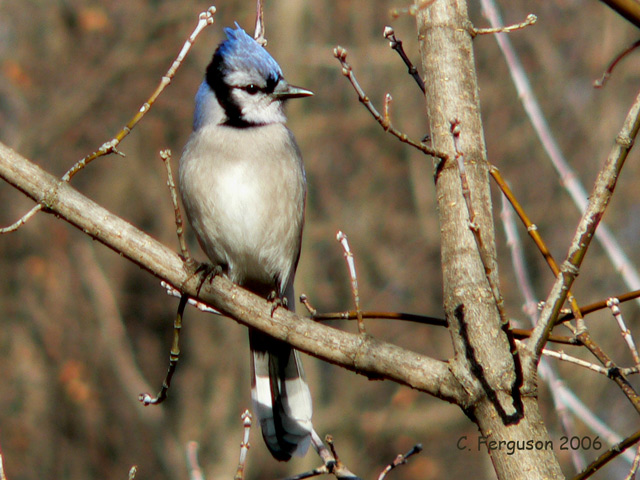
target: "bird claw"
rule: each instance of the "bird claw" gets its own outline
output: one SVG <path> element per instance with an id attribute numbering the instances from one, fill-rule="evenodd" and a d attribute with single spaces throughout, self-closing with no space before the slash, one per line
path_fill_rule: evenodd
<path id="1" fill-rule="evenodd" d="M 221 265 L 215 265 L 208 263 L 198 263 L 194 261 L 196 265 L 194 274 L 200 274 L 200 281 L 197 290 L 198 296 L 202 287 L 207 280 L 211 283 L 216 276 L 223 273 L 223 269 Z"/>
<path id="2" fill-rule="evenodd" d="M 283 307 L 288 310 L 288 299 L 285 297 L 281 297 L 277 294 L 275 290 L 268 295 L 267 300 L 271 305 L 271 317 L 273 317 L 274 313 L 278 307 Z"/>

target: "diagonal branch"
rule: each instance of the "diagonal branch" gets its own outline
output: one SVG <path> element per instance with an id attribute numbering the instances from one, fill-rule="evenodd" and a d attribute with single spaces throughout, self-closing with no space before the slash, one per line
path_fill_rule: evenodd
<path id="1" fill-rule="evenodd" d="M 469 397 L 454 377 L 447 362 L 436 360 L 370 337 L 340 331 L 282 309 L 271 312 L 271 306 L 263 299 L 237 286 L 222 276 L 217 276 L 210 282 L 204 282 L 199 292 L 200 277 L 189 269 L 175 252 L 84 196 L 67 183 L 54 177 L 0 143 L 0 177 L 45 207 L 44 211 L 54 213 L 84 232 L 186 294 L 211 305 L 240 323 L 260 330 L 322 360 L 338 365 L 370 377 L 388 379 L 414 388 L 462 406 L 467 404 Z"/>
<path id="2" fill-rule="evenodd" d="M 531 338 L 531 345 L 537 362 L 544 347 L 545 343 L 576 276 L 612 195 L 620 172 L 640 128 L 640 93 L 639 93 L 626 117 L 622 128 L 618 135 L 606 161 L 597 178 L 586 209 L 577 228 L 566 259 L 561 266 L 561 270 L 556 279 Z"/>

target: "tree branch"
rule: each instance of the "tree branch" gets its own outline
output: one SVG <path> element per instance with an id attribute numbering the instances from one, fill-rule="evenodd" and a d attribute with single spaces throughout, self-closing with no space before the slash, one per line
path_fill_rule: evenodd
<path id="1" fill-rule="evenodd" d="M 271 305 L 263 299 L 235 285 L 223 276 L 217 276 L 210 282 L 205 282 L 198 294 L 200 277 L 190 270 L 175 252 L 81 194 L 67 183 L 56 178 L 4 145 L 0 143 L 0 177 L 43 206 L 43 211 L 56 214 L 77 228 L 181 291 L 210 305 L 244 325 L 253 327 L 289 343 L 298 349 L 325 361 L 338 365 L 370 377 L 388 379 L 414 388 L 462 406 L 467 404 L 468 396 L 451 372 L 448 363 L 409 351 L 366 335 L 357 335 L 332 328 L 280 308 L 271 315 Z"/>

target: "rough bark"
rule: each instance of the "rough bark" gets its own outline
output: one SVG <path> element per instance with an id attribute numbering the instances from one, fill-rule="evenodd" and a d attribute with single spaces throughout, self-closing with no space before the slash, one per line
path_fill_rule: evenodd
<path id="1" fill-rule="evenodd" d="M 436 164 L 436 189 L 442 239 L 441 259 L 443 268 L 444 306 L 456 355 L 451 363 L 454 374 L 470 395 L 470 404 L 461 406 L 476 423 L 486 441 L 539 441 L 546 446 L 549 437 L 540 416 L 536 395 L 536 375 L 534 370 L 524 371 L 524 384 L 514 393 L 513 388 L 517 383 L 517 362 L 511 353 L 507 336 L 502 328 L 496 301 L 487 278 L 498 286 L 495 245 L 487 161 L 481 119 L 473 52 L 471 27 L 465 0 L 435 1 L 426 6 L 416 0 L 417 21 L 426 89 L 426 107 L 433 147 L 449 155 L 449 160 Z M 506 448 L 489 450 L 498 477 L 503 480 L 531 478 L 563 478 L 553 449 L 534 448 L 530 450 L 519 450 L 510 456 Z M 459 123 L 460 133 L 457 151 L 463 155 L 475 216 L 490 269 L 488 275 L 478 252 L 478 246 L 470 228 L 470 218 L 464 197 L 451 128 L 453 120 Z"/>

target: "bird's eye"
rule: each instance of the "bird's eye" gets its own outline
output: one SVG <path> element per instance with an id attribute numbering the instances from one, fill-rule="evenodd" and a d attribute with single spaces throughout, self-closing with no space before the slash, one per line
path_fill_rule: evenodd
<path id="1" fill-rule="evenodd" d="M 251 95 L 255 95 L 259 90 L 259 89 L 256 85 L 252 84 L 245 86 L 244 90 Z"/>

